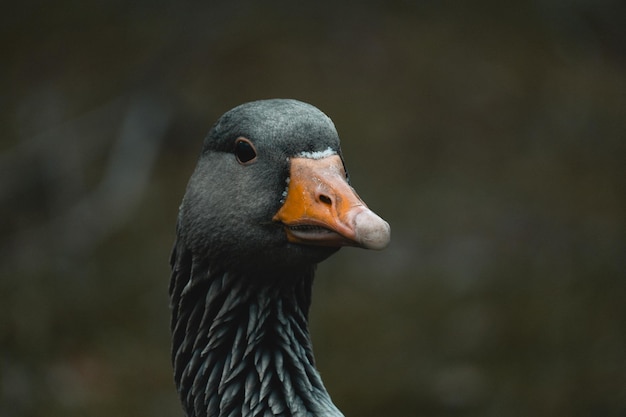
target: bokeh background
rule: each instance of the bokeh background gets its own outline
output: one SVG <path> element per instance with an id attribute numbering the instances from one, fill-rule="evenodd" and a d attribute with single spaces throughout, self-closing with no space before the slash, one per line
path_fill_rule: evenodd
<path id="1" fill-rule="evenodd" d="M 319 267 L 310 319 L 318 364 L 332 397 L 347 416 L 626 416 L 626 5 L 621 0 L 415 1 L 203 1 L 55 1 L 13 2 L 1 12 L 0 167 L 0 416 L 181 416 L 169 362 L 168 260 L 177 209 L 206 132 L 219 115 L 239 103 L 261 98 L 290 97 L 310 102 L 329 114 L 337 124 L 353 183 L 363 198 L 392 225 L 392 243 L 384 253 L 346 248 Z"/>

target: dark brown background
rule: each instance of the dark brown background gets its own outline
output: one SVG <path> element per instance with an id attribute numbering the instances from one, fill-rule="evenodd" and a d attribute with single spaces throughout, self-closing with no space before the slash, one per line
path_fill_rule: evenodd
<path id="1" fill-rule="evenodd" d="M 626 411 L 626 33 L 626 9 L 620 0 L 476 2 L 370 1 L 206 1 L 202 3 L 60 0 L 5 7 L 0 20 L 2 60 L 0 67 L 0 416 L 181 416 L 172 381 L 169 359 L 168 261 L 177 208 L 206 132 L 218 116 L 236 104 L 259 98 L 292 97 L 315 104 L 332 117 L 338 127 L 353 183 L 363 198 L 392 225 L 392 244 L 382 253 L 345 249 L 318 268 L 311 325 L 320 369 L 333 398 L 347 416 L 623 416 Z"/>

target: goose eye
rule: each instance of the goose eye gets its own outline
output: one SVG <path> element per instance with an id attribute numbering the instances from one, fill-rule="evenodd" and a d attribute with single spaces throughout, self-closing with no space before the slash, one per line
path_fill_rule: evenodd
<path id="1" fill-rule="evenodd" d="M 238 138 L 235 144 L 235 148 L 234 152 L 237 159 L 240 164 L 246 164 L 251 162 L 256 159 L 257 154 L 255 149 L 252 143 L 248 139 L 242 138 Z"/>

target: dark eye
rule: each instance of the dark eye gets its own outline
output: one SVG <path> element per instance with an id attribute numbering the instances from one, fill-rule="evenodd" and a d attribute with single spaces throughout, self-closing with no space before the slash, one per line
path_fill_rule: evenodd
<path id="1" fill-rule="evenodd" d="M 236 140 L 234 153 L 239 163 L 246 164 L 251 162 L 256 159 L 257 154 L 255 149 L 252 143 L 248 139 L 244 138 L 239 138 Z"/>

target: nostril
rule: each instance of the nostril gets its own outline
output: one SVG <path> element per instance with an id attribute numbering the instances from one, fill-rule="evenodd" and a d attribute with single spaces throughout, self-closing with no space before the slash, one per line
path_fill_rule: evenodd
<path id="1" fill-rule="evenodd" d="M 332 199 L 328 196 L 324 194 L 320 194 L 319 196 L 319 200 L 323 203 L 328 205 L 332 205 Z"/>

